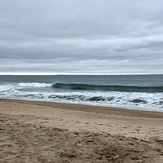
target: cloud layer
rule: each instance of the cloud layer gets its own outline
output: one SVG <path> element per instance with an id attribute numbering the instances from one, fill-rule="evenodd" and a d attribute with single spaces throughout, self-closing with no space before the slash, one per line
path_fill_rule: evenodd
<path id="1" fill-rule="evenodd" d="M 24 1 L 14 0 L 9 2 L 8 0 L 0 0 L 0 73 L 54 73 L 109 74 L 147 73 L 163 73 L 163 17 L 163 2 L 160 0 L 150 1 L 152 0 L 131 0 L 124 0 L 120 1 L 116 0 L 57 0 L 33 0 Z"/>

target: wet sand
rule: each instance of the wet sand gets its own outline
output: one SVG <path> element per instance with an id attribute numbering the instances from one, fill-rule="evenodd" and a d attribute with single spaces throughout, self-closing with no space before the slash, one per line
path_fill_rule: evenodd
<path id="1" fill-rule="evenodd" d="M 112 162 L 123 163 L 163 163 L 163 113 L 146 111 L 141 111 L 104 107 L 91 106 L 45 102 L 24 101 L 18 100 L 14 100 L 0 99 L 0 162 L 7 163 L 21 163 L 25 162 L 38 163 L 104 163 Z"/>

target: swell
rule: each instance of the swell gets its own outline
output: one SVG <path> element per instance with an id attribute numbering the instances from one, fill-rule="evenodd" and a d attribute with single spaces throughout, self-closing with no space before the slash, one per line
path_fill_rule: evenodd
<path id="1" fill-rule="evenodd" d="M 69 83 L 56 83 L 52 85 L 53 88 L 58 89 L 75 90 L 89 90 L 106 91 L 110 91 L 127 92 L 145 92 L 149 93 L 152 92 L 150 93 L 159 92 L 163 92 L 163 86 L 151 86 L 153 87 L 148 86 L 144 87 L 145 86 L 130 86 L 114 85 L 97 85 L 85 84 Z"/>

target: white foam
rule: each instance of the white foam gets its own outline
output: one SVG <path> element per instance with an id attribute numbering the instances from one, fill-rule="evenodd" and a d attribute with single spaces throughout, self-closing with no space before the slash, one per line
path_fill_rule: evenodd
<path id="1" fill-rule="evenodd" d="M 51 85 L 52 84 L 42 83 L 18 83 L 17 85 L 21 87 L 36 87 L 34 88 L 38 87 L 36 88 L 40 87 L 38 88 L 45 87 L 50 87 Z"/>
<path id="2" fill-rule="evenodd" d="M 51 84 L 45 83 L 1 83 L 0 86 L 0 97 L 5 98 L 15 98 L 19 99 L 36 100 L 61 102 L 72 103 L 76 103 L 94 105 L 108 106 L 123 107 L 131 108 L 135 109 L 148 110 L 159 111 L 163 111 L 163 93 L 150 93 L 128 92 L 113 92 L 105 91 L 107 92 L 93 91 L 79 91 L 59 90 L 51 88 Z M 90 101 L 90 98 L 97 97 L 99 96 L 106 100 L 92 101 Z M 136 99 L 141 100 L 143 101 L 138 103 L 131 102 Z M 56 96 L 63 96 L 62 98 L 58 97 Z M 68 96 L 67 98 L 65 97 Z M 73 98 L 68 98 L 71 97 Z"/>
<path id="3" fill-rule="evenodd" d="M 8 85 L 0 85 L 0 91 L 5 91 L 10 89 L 13 88 L 8 86 Z"/>
<path id="4" fill-rule="evenodd" d="M 14 84 L 6 83 L 5 84 L 1 84 L 0 87 L 0 92 L 3 91 L 1 92 L 6 91 L 7 91 L 15 89 L 15 85 Z"/>

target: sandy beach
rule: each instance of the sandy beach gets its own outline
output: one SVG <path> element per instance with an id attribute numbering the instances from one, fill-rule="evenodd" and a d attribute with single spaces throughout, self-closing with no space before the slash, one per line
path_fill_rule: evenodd
<path id="1" fill-rule="evenodd" d="M 16 100 L 0 99 L 0 162 L 5 163 L 84 163 L 159 163 L 163 163 L 163 113 L 158 112 L 142 111 L 123 109 L 104 107 L 90 106 L 70 104 L 65 104 L 46 102 L 40 102 Z"/>

